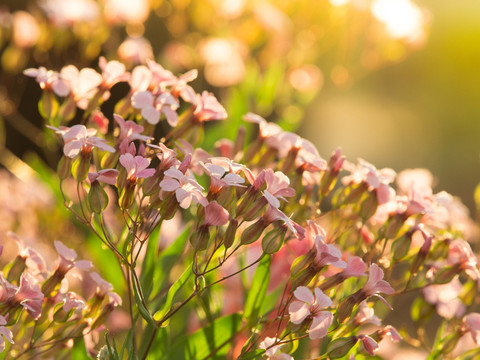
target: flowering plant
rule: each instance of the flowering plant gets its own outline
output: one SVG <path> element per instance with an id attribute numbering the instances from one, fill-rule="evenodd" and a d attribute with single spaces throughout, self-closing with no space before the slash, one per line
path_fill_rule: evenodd
<path id="1" fill-rule="evenodd" d="M 0 305 L 0 332 L 5 354 L 21 358 L 60 356 L 71 348 L 79 357 L 177 359 L 237 358 L 242 359 L 363 358 L 382 354 L 382 349 L 417 347 L 434 359 L 468 351 L 464 356 L 479 356 L 478 347 L 465 345 L 467 339 L 479 346 L 478 288 L 480 277 L 478 257 L 469 244 L 476 229 L 460 201 L 445 192 L 433 194 L 430 174 L 415 169 L 396 174 L 392 169 L 379 169 L 359 158 L 357 165 L 346 161 L 338 148 L 326 162 L 311 142 L 250 112 L 244 116 L 245 126 L 258 127 L 257 135 L 249 139 L 243 126 L 234 141 L 220 138 L 211 149 L 202 149 L 203 131 L 214 132 L 210 122 L 228 121 L 228 114 L 213 94 L 205 91 L 198 95 L 190 85 L 197 73 L 176 76 L 153 61 L 127 72 L 119 63 L 100 59 L 101 74 L 92 69 L 63 69 L 60 73 L 29 68 L 24 74 L 35 77 L 44 91 L 39 104 L 50 132 L 56 133 L 64 148 L 57 170 L 62 199 L 71 214 L 103 243 L 103 252 L 113 254 L 115 260 L 107 265 L 123 275 L 123 287 L 115 288 L 91 269 L 92 263 L 77 259 L 77 252 L 55 241 L 60 260 L 51 271 L 37 251 L 19 244 L 18 256 L 2 269 Z M 112 116 L 103 114 L 100 107 L 109 98 L 109 90 L 116 82 L 128 82 L 131 90 L 117 102 Z M 80 287 L 93 283 L 85 292 L 86 301 L 68 287 L 66 275 L 74 271 L 81 277 Z M 411 322 L 389 317 L 410 294 Z M 425 330 L 436 310 L 444 319 L 432 342 Z M 123 326 L 111 326 L 105 321 L 111 313 L 120 314 L 120 306 L 127 314 Z M 387 334 L 396 344 L 386 341 Z M 415 332 L 407 324 L 415 324 Z"/>

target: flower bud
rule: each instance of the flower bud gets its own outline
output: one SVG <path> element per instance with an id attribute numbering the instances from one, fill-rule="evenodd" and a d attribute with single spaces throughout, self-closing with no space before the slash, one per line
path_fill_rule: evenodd
<path id="1" fill-rule="evenodd" d="M 118 202 L 119 200 L 119 205 L 122 210 L 126 210 L 127 209 L 133 204 L 135 197 L 135 188 L 134 186 L 132 187 L 127 187 L 121 192 Z"/>
<path id="2" fill-rule="evenodd" d="M 55 118 L 58 110 L 58 102 L 52 90 L 45 90 L 42 95 L 40 100 L 38 104 L 38 109 L 41 116 L 49 123 Z"/>
<path id="3" fill-rule="evenodd" d="M 102 213 L 108 205 L 108 197 L 106 193 L 97 180 L 92 182 L 90 190 L 88 194 L 88 203 L 92 211 L 98 214 Z"/>
<path id="4" fill-rule="evenodd" d="M 374 215 L 376 211 L 378 206 L 378 202 L 376 193 L 374 192 L 369 192 L 367 198 L 362 202 L 360 210 L 360 214 L 361 218 L 365 221 L 367 220 Z"/>
<path id="5" fill-rule="evenodd" d="M 167 195 L 167 196 L 162 202 L 159 209 L 160 214 L 164 220 L 168 220 L 173 218 L 179 206 L 176 196 L 174 192 L 172 192 Z"/>
<path id="6" fill-rule="evenodd" d="M 206 249 L 207 248 L 210 237 L 209 227 L 204 225 L 202 225 L 194 232 L 192 234 L 190 238 L 190 242 L 193 247 L 196 251 L 201 251 Z"/>
<path id="7" fill-rule="evenodd" d="M 61 119 L 67 122 L 71 121 L 75 115 L 76 111 L 76 104 L 74 98 L 71 96 L 66 98 L 66 99 L 62 104 L 59 109 L 59 115 Z"/>
<path id="8" fill-rule="evenodd" d="M 71 175 L 71 169 L 72 163 L 71 158 L 64 156 L 63 155 L 59 162 L 57 168 L 57 173 L 61 181 L 67 178 Z"/>
<path id="9" fill-rule="evenodd" d="M 329 359 L 336 359 L 345 357 L 348 353 L 356 344 L 358 340 L 356 336 L 349 336 L 351 337 L 338 338 L 333 341 L 328 345 L 327 352 Z"/>
<path id="10" fill-rule="evenodd" d="M 261 212 L 267 204 L 268 203 L 265 197 L 261 196 L 248 207 L 243 217 L 246 221 L 252 221 L 259 217 L 259 216 Z"/>
<path id="11" fill-rule="evenodd" d="M 286 232 L 286 228 L 282 226 L 283 227 L 277 227 L 269 232 L 263 237 L 262 242 L 262 248 L 264 253 L 268 254 L 272 254 L 280 250 L 284 242 Z"/>
<path id="12" fill-rule="evenodd" d="M 224 245 L 226 249 L 230 248 L 232 245 L 235 239 L 236 233 L 238 226 L 238 220 L 236 219 L 231 219 L 229 223 L 228 227 L 227 227 L 224 239 Z"/>
<path id="13" fill-rule="evenodd" d="M 411 233 L 407 233 L 394 241 L 391 246 L 391 250 L 393 254 L 393 260 L 398 261 L 402 259 L 407 255 L 410 248 L 411 243 L 412 239 L 412 235 Z"/>
<path id="14" fill-rule="evenodd" d="M 76 182 L 80 182 L 86 179 L 90 166 L 90 154 L 89 154 L 85 156 L 84 157 L 82 153 L 74 162 L 72 167 L 72 171 L 74 178 L 78 181 Z"/>
<path id="15" fill-rule="evenodd" d="M 242 233 L 240 241 L 242 245 L 250 244 L 254 242 L 259 239 L 262 233 L 268 225 L 268 223 L 262 218 L 261 217 L 258 221 L 251 225 L 246 229 Z"/>

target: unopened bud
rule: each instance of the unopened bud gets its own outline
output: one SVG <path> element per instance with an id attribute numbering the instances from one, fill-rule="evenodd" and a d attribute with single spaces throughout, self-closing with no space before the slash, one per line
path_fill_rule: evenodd
<path id="1" fill-rule="evenodd" d="M 173 218 L 179 206 L 176 196 L 174 192 L 170 192 L 162 202 L 159 209 L 160 214 L 164 220 L 168 220 Z"/>
<path id="2" fill-rule="evenodd" d="M 262 218 L 261 217 L 258 221 L 251 225 L 246 229 L 242 233 L 240 241 L 242 245 L 250 244 L 254 242 L 259 239 L 262 233 L 268 225 L 268 223 Z"/>
<path id="3" fill-rule="evenodd" d="M 355 346 L 358 340 L 356 336 L 349 336 L 351 337 L 338 338 L 331 342 L 328 346 L 327 350 L 327 354 L 329 359 L 336 359 L 341 358 L 347 355 L 350 350 Z"/>
<path id="4" fill-rule="evenodd" d="M 72 163 L 71 158 L 64 156 L 63 155 L 59 162 L 57 168 L 57 173 L 61 181 L 67 178 L 71 175 L 71 169 Z"/>
<path id="5" fill-rule="evenodd" d="M 236 219 L 231 219 L 225 233 L 224 242 L 224 247 L 227 249 L 231 247 L 235 239 L 236 233 L 238 226 L 238 220 Z"/>
<path id="6" fill-rule="evenodd" d="M 374 192 L 369 192 L 367 198 L 362 202 L 360 210 L 360 214 L 361 218 L 365 221 L 367 220 L 374 215 L 376 211 L 378 206 L 378 202 L 376 193 Z"/>
<path id="7" fill-rule="evenodd" d="M 262 241 L 262 248 L 265 254 L 271 254 L 275 253 L 280 250 L 283 244 L 286 232 L 286 227 L 278 227 L 268 232 L 263 238 Z"/>
<path id="8" fill-rule="evenodd" d="M 210 238 L 210 234 L 208 226 L 202 225 L 194 232 L 193 233 L 190 238 L 190 242 L 193 247 L 196 251 L 201 251 L 206 249 Z"/>
<path id="9" fill-rule="evenodd" d="M 77 181 L 78 182 L 85 180 L 89 171 L 90 165 L 90 154 L 85 155 L 84 157 L 82 153 L 74 162 L 72 168 L 72 172 L 74 177 Z"/>
<path id="10" fill-rule="evenodd" d="M 102 213 L 108 205 L 108 197 L 106 193 L 97 180 L 92 182 L 90 190 L 88 194 L 88 203 L 92 211 L 98 214 Z"/>
<path id="11" fill-rule="evenodd" d="M 394 241 L 391 246 L 391 250 L 393 254 L 393 259 L 396 261 L 403 259 L 408 253 L 411 243 L 412 239 L 412 235 L 411 233 L 407 233 Z"/>

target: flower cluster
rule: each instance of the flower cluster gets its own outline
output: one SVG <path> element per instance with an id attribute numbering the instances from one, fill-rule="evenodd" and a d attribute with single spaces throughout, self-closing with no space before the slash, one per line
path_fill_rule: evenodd
<path id="1" fill-rule="evenodd" d="M 480 275 L 479 258 L 468 241 L 474 225 L 456 199 L 445 193 L 433 193 L 429 172 L 408 170 L 397 175 L 392 169 L 379 169 L 364 160 L 350 164 L 338 149 L 325 161 L 311 142 L 253 113 L 244 115 L 245 125 L 253 127 L 255 136 L 249 140 L 243 127 L 234 141 L 223 138 L 209 151 L 201 147 L 205 122 L 227 119 L 227 112 L 211 92 L 196 93 L 189 83 L 197 76 L 196 71 L 177 76 L 152 60 L 128 72 L 117 63 L 101 59 L 101 74 L 92 69 L 63 68 L 59 73 L 48 72 L 52 78 L 63 82 L 69 91 L 60 93 L 41 78 L 39 82 L 44 91 L 40 108 L 61 110 L 44 113 L 49 128 L 63 138 L 63 155 L 57 168 L 64 202 L 78 221 L 86 226 L 118 260 L 125 278 L 131 330 L 123 346 L 145 358 L 150 354 L 175 359 L 182 348 L 208 356 L 216 353 L 246 359 L 262 354 L 272 359 L 293 359 L 299 340 L 303 351 L 329 358 L 381 353 L 386 334 L 396 343 L 404 339 L 415 345 L 423 341 L 424 327 L 435 310 L 449 321 L 448 329 L 439 332 L 431 352 L 442 356 L 453 352 L 459 339 L 469 332 L 478 343 L 478 321 L 475 306 Z M 51 277 L 44 279 L 40 294 L 28 276 L 17 277 L 18 288 L 5 281 L 7 313 L 24 309 L 36 321 L 40 305 L 52 296 L 73 267 L 87 272 L 90 264 L 76 260 L 76 253 L 55 242 L 61 260 Z M 415 293 L 411 314 L 418 333 L 409 333 L 402 323 L 384 323 L 384 313 L 395 309 L 395 298 L 405 293 Z M 128 82 L 131 90 L 116 104 L 113 127 L 100 109 L 113 83 Z M 110 287 L 93 272 L 90 276 L 98 285 L 96 296 L 109 299 L 108 311 L 120 302 Z M 98 356 L 119 350 L 107 341 Z M 83 123 L 67 126 L 79 108 Z M 68 308 L 77 304 L 75 295 L 65 295 Z M 88 323 L 94 329 L 106 318 L 101 315 Z M 137 330 L 147 335 L 143 341 L 132 334 Z M 222 304 L 239 301 L 225 312 Z M 242 284 L 232 283 L 241 272 Z M 11 333 L 4 331 L 7 342 Z M 31 77 L 35 70 L 25 71 Z M 45 106 L 54 101 L 58 106 Z"/>

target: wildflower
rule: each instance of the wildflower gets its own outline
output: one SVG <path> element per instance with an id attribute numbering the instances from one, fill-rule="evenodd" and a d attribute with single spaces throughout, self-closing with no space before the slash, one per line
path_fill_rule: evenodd
<path id="1" fill-rule="evenodd" d="M 74 65 L 67 65 L 69 66 L 63 67 L 60 74 L 62 78 L 68 85 L 74 100 L 79 108 L 84 110 L 87 109 L 89 101 L 94 95 L 103 80 L 101 75 L 91 68 L 85 68 L 79 71 Z"/>
<path id="2" fill-rule="evenodd" d="M 362 290 L 361 290 L 365 297 L 374 296 L 378 297 L 391 309 L 393 309 L 383 297 L 378 294 L 383 293 L 389 295 L 393 294 L 395 291 L 390 285 L 387 281 L 383 280 L 384 274 L 383 270 L 376 264 L 374 263 L 370 265 L 369 273 L 369 277 L 367 281 Z"/>
<path id="3" fill-rule="evenodd" d="M 196 101 L 196 94 L 192 87 L 187 84 L 187 83 L 192 81 L 196 79 L 198 74 L 198 70 L 191 70 L 169 82 L 169 85 L 171 85 L 171 91 L 172 95 L 178 98 L 179 96 L 185 101 L 194 105 Z"/>
<path id="4" fill-rule="evenodd" d="M 210 189 L 212 193 L 217 193 L 223 188 L 231 186 L 242 187 L 245 180 L 240 176 L 234 173 L 228 172 L 222 166 L 209 163 L 205 164 L 202 162 L 199 163 L 210 177 L 211 179 Z"/>
<path id="5" fill-rule="evenodd" d="M 480 314 L 478 313 L 468 313 L 463 319 L 463 325 L 465 329 L 466 332 L 470 332 L 471 335 L 473 340 L 476 344 L 480 346 Z"/>
<path id="6" fill-rule="evenodd" d="M 116 184 L 116 180 L 119 173 L 119 171 L 115 169 L 103 169 L 96 173 L 88 173 L 88 177 L 91 183 L 96 182 L 94 181 L 102 182 L 107 184 L 114 185 Z"/>
<path id="7" fill-rule="evenodd" d="M 44 295 L 37 284 L 34 283 L 34 279 L 28 274 L 23 274 L 20 279 L 20 285 L 14 295 L 11 301 L 24 307 L 27 311 L 35 320 L 39 318 L 41 314 L 42 306 Z"/>
<path id="8" fill-rule="evenodd" d="M 218 101 L 212 93 L 205 91 L 200 95 L 197 94 L 197 97 L 195 107 L 193 114 L 198 122 L 203 122 L 215 120 L 223 120 L 227 118 L 227 114 L 224 108 Z"/>
<path id="9" fill-rule="evenodd" d="M 178 101 L 169 93 L 164 93 L 155 98 L 153 94 L 149 91 L 136 92 L 132 97 L 132 106 L 137 109 L 140 109 L 143 117 L 151 124 L 157 124 L 159 121 L 162 113 L 164 114 L 170 126 L 175 127 L 178 122 L 178 115 L 176 112 L 179 106 Z"/>
<path id="10" fill-rule="evenodd" d="M 315 256 L 313 263 L 315 269 L 320 269 L 329 264 L 339 268 L 344 268 L 348 265 L 341 259 L 342 256 L 341 251 L 331 244 L 325 244 L 323 236 L 320 235 L 315 238 L 314 248 Z"/>
<path id="11" fill-rule="evenodd" d="M 229 216 L 229 212 L 220 205 L 215 201 L 211 201 L 205 208 L 205 216 L 204 225 L 209 226 L 219 226 L 224 225 L 228 223 Z"/>
<path id="12" fill-rule="evenodd" d="M 374 356 L 375 352 L 379 349 L 379 346 L 377 342 L 369 336 L 367 335 L 358 335 L 356 339 L 360 340 L 365 350 L 369 355 Z"/>
<path id="13" fill-rule="evenodd" d="M 98 273 L 94 272 L 89 273 L 91 279 L 93 280 L 96 286 L 96 294 L 99 298 L 103 299 L 104 297 L 108 296 L 109 302 L 116 306 L 122 304 L 122 300 L 119 295 L 113 292 L 113 288 L 112 284 L 103 279 Z"/>
<path id="14" fill-rule="evenodd" d="M 285 197 L 291 197 L 295 195 L 295 190 L 289 186 L 290 182 L 289 178 L 285 174 L 280 171 L 276 171 L 275 174 L 272 169 L 267 169 L 265 175 L 265 181 L 267 185 L 266 189 L 269 193 L 277 198 L 281 199 L 286 201 Z"/>
<path id="15" fill-rule="evenodd" d="M 61 127 L 60 129 L 46 125 L 51 129 L 62 136 L 64 140 L 64 146 L 63 151 L 65 156 L 72 158 L 78 156 L 80 152 L 86 155 L 90 154 L 93 148 L 96 147 L 102 150 L 110 152 L 114 152 L 116 150 L 105 142 L 105 140 L 94 136 L 98 130 L 92 129 L 88 129 L 83 125 L 75 125 L 70 128 L 66 127 Z"/>
<path id="16" fill-rule="evenodd" d="M 37 69 L 31 68 L 24 70 L 24 74 L 30 77 L 34 77 L 39 84 L 42 90 L 52 90 L 57 95 L 62 97 L 66 96 L 70 93 L 70 89 L 66 82 L 61 78 L 58 72 L 50 70 L 48 70 L 44 67 L 40 67 Z"/>
<path id="17" fill-rule="evenodd" d="M 279 342 L 279 338 L 273 338 L 267 337 L 260 343 L 259 348 L 261 349 L 265 349 L 265 355 L 271 360 L 293 360 L 293 357 L 287 354 L 283 353 L 281 353 L 280 349 L 282 345 L 273 345 Z"/>
<path id="18" fill-rule="evenodd" d="M 57 271 L 61 274 L 65 275 L 69 271 L 73 268 L 76 268 L 85 271 L 89 270 L 93 266 L 91 262 L 86 260 L 77 260 L 77 255 L 76 251 L 65 246 L 62 242 L 58 241 L 54 241 L 54 245 L 60 257 L 59 263 L 57 267 Z"/>
<path id="19" fill-rule="evenodd" d="M 267 210 L 264 215 L 262 219 L 264 219 L 267 225 L 275 221 L 279 220 L 283 221 L 290 231 L 292 232 L 294 236 L 301 240 L 305 237 L 305 229 L 293 221 L 279 209 L 280 204 L 277 198 L 272 195 L 266 190 L 263 194 L 267 200 L 268 204 Z"/>
<path id="20" fill-rule="evenodd" d="M 124 141 L 130 142 L 136 140 L 140 140 L 146 142 L 154 139 L 153 138 L 142 134 L 144 127 L 130 120 L 125 121 L 120 115 L 114 114 L 113 116 L 115 121 L 119 125 L 120 131 L 117 142 L 121 143 Z"/>
<path id="21" fill-rule="evenodd" d="M 12 344 L 14 344 L 12 332 L 4 326 L 7 324 L 7 320 L 4 316 L 0 315 L 0 336 L 1 334 L 0 338 L 0 352 L 3 352 L 5 348 L 5 339 L 11 343 Z"/>
<path id="22" fill-rule="evenodd" d="M 287 354 L 282 353 L 281 354 L 280 349 L 282 345 L 273 345 L 279 342 L 279 338 L 273 338 L 267 337 L 260 343 L 259 348 L 261 349 L 265 349 L 265 355 L 271 360 L 293 360 L 293 357 Z"/>
<path id="23" fill-rule="evenodd" d="M 150 164 L 149 160 L 141 156 L 134 156 L 130 153 L 127 153 L 120 156 L 119 160 L 122 166 L 126 169 L 127 173 L 127 179 L 130 183 L 135 184 L 138 178 L 147 178 L 151 176 L 155 173 L 155 169 L 146 169 Z"/>
<path id="24" fill-rule="evenodd" d="M 84 301 L 76 294 L 73 292 L 68 292 L 65 296 L 63 302 L 64 303 L 62 307 L 65 312 L 67 313 L 73 309 L 80 310 L 82 310 L 86 305 Z"/>
<path id="25" fill-rule="evenodd" d="M 174 168 L 171 168 L 164 172 L 164 179 L 160 182 L 160 186 L 163 191 L 172 192 L 174 191 L 177 201 L 182 208 L 187 209 L 190 205 L 192 201 L 199 203 L 204 206 L 208 206 L 208 202 L 202 192 L 203 189 L 193 177 L 186 175 L 179 170 Z"/>
<path id="26" fill-rule="evenodd" d="M 102 71 L 102 86 L 106 89 L 111 89 L 116 83 L 128 81 L 130 77 L 129 73 L 127 72 L 124 64 L 118 61 L 111 61 L 107 62 L 106 58 L 102 56 L 99 59 L 99 66 Z M 104 97 L 104 100 L 106 100 L 107 98 Z"/>
<path id="27" fill-rule="evenodd" d="M 314 291 L 315 295 L 306 287 L 302 286 L 298 286 L 294 292 L 294 295 L 298 300 L 292 302 L 289 307 L 290 321 L 295 324 L 300 324 L 307 319 L 313 319 L 309 329 L 309 336 L 311 340 L 322 338 L 326 336 L 329 328 L 333 321 L 333 315 L 331 312 L 321 310 L 332 305 L 332 300 L 317 287 Z"/>
<path id="28" fill-rule="evenodd" d="M 372 325 L 380 326 L 381 324 L 381 319 L 377 316 L 374 313 L 374 309 L 368 306 L 367 301 L 365 300 L 360 303 L 358 312 L 357 313 L 355 317 L 355 323 L 358 325 L 369 323 L 374 324 Z"/>
<path id="29" fill-rule="evenodd" d="M 477 258 L 474 254 L 468 242 L 462 239 L 456 239 L 450 243 L 449 251 L 447 261 L 448 264 L 455 265 L 457 266 L 473 279 L 476 280 L 480 278 L 480 272 L 478 266 L 478 262 Z"/>
<path id="30" fill-rule="evenodd" d="M 463 287 L 457 276 L 453 280 L 446 284 L 437 284 L 431 285 L 421 290 L 427 302 L 435 306 L 438 314 L 446 319 L 450 319 L 454 317 L 459 317 L 463 315 L 466 309 L 466 307 L 460 299 L 459 297 Z"/>

